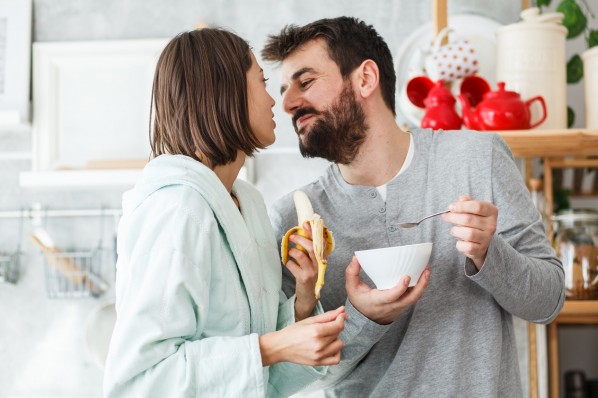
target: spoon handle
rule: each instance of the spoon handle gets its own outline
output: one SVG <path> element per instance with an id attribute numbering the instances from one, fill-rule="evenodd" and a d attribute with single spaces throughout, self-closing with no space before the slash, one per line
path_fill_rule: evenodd
<path id="1" fill-rule="evenodd" d="M 448 211 L 450 210 L 445 210 L 434 214 L 432 214 L 421 219 L 420 222 L 426 219 L 437 216 L 442 214 L 450 212 Z"/>

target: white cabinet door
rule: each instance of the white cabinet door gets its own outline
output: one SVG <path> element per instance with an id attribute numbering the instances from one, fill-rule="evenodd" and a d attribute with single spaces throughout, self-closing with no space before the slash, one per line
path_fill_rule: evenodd
<path id="1" fill-rule="evenodd" d="M 148 158 L 150 153 L 149 134 L 149 118 L 152 81 L 157 60 L 168 39 L 163 39 L 139 40 L 45 43 L 34 43 L 33 48 L 33 172 L 44 173 L 62 170 L 85 170 L 99 167 L 118 168 L 135 162 L 141 163 Z"/>

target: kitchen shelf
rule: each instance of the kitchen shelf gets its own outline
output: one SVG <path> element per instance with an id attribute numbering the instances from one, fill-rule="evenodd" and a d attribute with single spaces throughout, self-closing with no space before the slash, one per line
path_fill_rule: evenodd
<path id="1" fill-rule="evenodd" d="M 82 188 L 115 187 L 132 187 L 141 175 L 143 169 L 112 169 L 110 170 L 74 170 L 54 171 L 24 172 L 20 173 L 19 180 L 20 186 L 26 188 Z"/>
<path id="2" fill-rule="evenodd" d="M 594 317 L 598 322 L 598 300 L 566 300 L 562 310 L 556 320 L 560 323 L 577 323 L 581 319 L 585 319 L 585 317 Z"/>
<path id="3" fill-rule="evenodd" d="M 598 130 L 582 129 L 557 129 L 555 130 L 517 130 L 497 132 L 505 141 L 509 145 L 514 157 L 526 159 L 529 163 L 529 171 L 526 165 L 526 182 L 531 175 L 532 158 L 543 158 L 544 192 L 548 215 L 553 213 L 553 187 L 552 170 L 559 168 L 575 168 L 598 167 L 598 159 L 586 159 L 598 155 Z M 559 315 L 548 327 L 548 337 L 549 357 L 548 366 L 550 389 L 550 397 L 558 397 L 560 392 L 560 382 L 558 352 L 558 324 L 598 324 L 598 301 L 579 301 L 567 300 Z M 529 355 L 530 365 L 530 397 L 538 397 L 537 388 L 533 388 L 531 384 L 537 384 L 537 374 L 536 355 L 537 345 L 544 341 L 537 341 L 536 326 L 532 324 L 528 327 L 530 351 Z M 547 236 L 552 237 L 552 224 L 548 223 Z"/>
<path id="4" fill-rule="evenodd" d="M 598 300 L 567 300 L 564 304 L 563 308 L 558 316 L 552 323 L 548 325 L 550 373 L 551 392 L 550 396 L 553 398 L 558 398 L 560 390 L 560 379 L 558 352 L 558 326 L 561 324 L 571 324 L 584 325 L 591 324 L 598 325 Z"/>
<path id="5" fill-rule="evenodd" d="M 519 130 L 503 131 L 497 132 L 508 144 L 514 156 L 519 158 L 550 157 L 559 157 L 559 158 L 571 156 L 580 157 L 598 155 L 598 130 L 580 129 L 563 129 L 561 130 Z"/>

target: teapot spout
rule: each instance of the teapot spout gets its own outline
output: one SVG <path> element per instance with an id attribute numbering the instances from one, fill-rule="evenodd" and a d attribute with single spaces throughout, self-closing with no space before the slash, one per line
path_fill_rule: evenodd
<path id="1" fill-rule="evenodd" d="M 475 112 L 475 108 L 473 108 L 467 98 L 464 94 L 459 94 L 458 98 L 461 104 L 462 116 L 462 121 L 466 128 L 474 130 L 480 130 L 480 124 L 478 119 L 478 115 Z"/>

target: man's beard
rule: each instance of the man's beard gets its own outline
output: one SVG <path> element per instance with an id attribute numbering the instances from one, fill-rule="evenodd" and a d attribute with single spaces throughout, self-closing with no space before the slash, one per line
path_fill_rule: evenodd
<path id="1" fill-rule="evenodd" d="M 293 124 L 297 132 L 296 120 L 306 114 L 312 114 L 319 117 L 299 141 L 299 149 L 303 157 L 320 157 L 338 164 L 350 164 L 355 158 L 362 143 L 365 139 L 368 127 L 365 121 L 365 114 L 361 105 L 357 102 L 350 82 L 344 84 L 342 92 L 327 110 L 319 112 L 312 108 L 303 108 L 297 111 L 293 118 Z"/>

